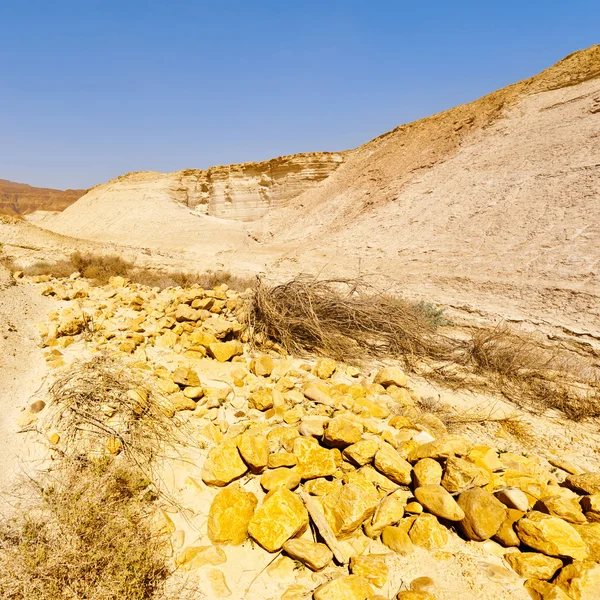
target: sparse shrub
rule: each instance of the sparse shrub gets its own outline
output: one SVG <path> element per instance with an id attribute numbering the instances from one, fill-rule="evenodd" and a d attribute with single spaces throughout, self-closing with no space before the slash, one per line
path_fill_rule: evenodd
<path id="1" fill-rule="evenodd" d="M 154 509 L 148 494 L 142 494 L 148 483 L 134 470 L 118 465 L 116 459 L 91 460 L 83 459 L 61 461 L 58 468 L 35 480 L 30 480 L 20 492 L 26 496 L 17 513 L 0 521 L 0 598 L 10 600 L 153 600 L 164 597 L 164 583 L 169 573 L 165 560 L 164 536 L 153 531 L 150 519 Z"/>

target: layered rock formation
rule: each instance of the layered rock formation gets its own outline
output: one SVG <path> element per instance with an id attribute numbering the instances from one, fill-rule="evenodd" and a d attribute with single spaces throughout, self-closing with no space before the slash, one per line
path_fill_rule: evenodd
<path id="1" fill-rule="evenodd" d="M 36 211 L 62 211 L 76 201 L 85 194 L 85 190 L 61 190 L 45 188 L 39 188 L 28 185 L 0 179 L 0 214 L 29 214 Z"/>

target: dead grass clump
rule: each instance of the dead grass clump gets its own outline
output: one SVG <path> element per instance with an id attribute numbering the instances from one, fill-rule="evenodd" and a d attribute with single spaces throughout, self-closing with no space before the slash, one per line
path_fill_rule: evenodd
<path id="1" fill-rule="evenodd" d="M 360 279 L 319 280 L 313 277 L 301 275 L 284 284 L 270 287 L 259 279 L 254 289 L 249 309 L 249 323 L 256 339 L 272 339 L 292 354 L 318 353 L 349 362 L 356 362 L 368 355 L 388 355 L 408 359 L 412 356 L 440 356 L 448 351 L 450 344 L 442 344 L 435 325 L 424 312 L 408 302 L 380 293 Z"/>
<path id="2" fill-rule="evenodd" d="M 118 467 L 115 460 L 106 459 L 101 461 L 62 461 L 59 469 L 45 475 L 41 481 L 28 481 L 25 497 L 15 516 L 0 520 L 0 597 L 9 600 L 150 600 L 164 597 L 164 583 L 169 573 L 165 560 L 164 537 L 152 530 L 150 518 L 153 509 L 149 494 L 143 494 L 149 482 L 140 477 L 139 473 L 126 467 Z"/>
<path id="3" fill-rule="evenodd" d="M 61 433 L 61 450 L 69 455 L 82 453 L 89 456 L 103 456 L 109 450 L 116 454 L 121 452 L 146 475 L 153 479 L 152 461 L 167 451 L 174 451 L 190 442 L 183 425 L 173 419 L 173 410 L 168 401 L 153 388 L 143 372 L 139 372 L 113 359 L 103 356 L 98 356 L 86 362 L 77 363 L 65 374 L 57 379 L 51 388 L 52 408 L 49 418 L 50 426 Z"/>

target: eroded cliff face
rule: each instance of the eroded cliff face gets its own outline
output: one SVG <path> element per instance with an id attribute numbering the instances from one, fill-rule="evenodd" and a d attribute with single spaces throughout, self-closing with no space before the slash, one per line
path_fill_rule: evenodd
<path id="1" fill-rule="evenodd" d="M 130 173 L 110 182 L 106 187 L 105 193 L 111 194 L 129 191 L 143 196 L 157 191 L 201 214 L 233 220 L 250 221 L 258 219 L 271 209 L 283 206 L 291 200 L 324 180 L 344 162 L 344 153 L 319 153 L 284 156 L 266 161 L 213 167 L 206 170 L 189 169 L 167 174 L 148 172 Z"/>
<path id="2" fill-rule="evenodd" d="M 85 194 L 86 190 L 61 190 L 33 187 L 26 184 L 17 183 L 6 180 L 0 178 L 0 214 L 29 214 L 36 211 L 61 211 L 68 207 Z"/>

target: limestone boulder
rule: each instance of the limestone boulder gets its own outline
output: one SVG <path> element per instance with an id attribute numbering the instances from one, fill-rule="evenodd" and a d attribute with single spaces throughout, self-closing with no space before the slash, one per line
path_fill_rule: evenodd
<path id="1" fill-rule="evenodd" d="M 334 533 L 339 536 L 343 536 L 352 533 L 374 514 L 380 500 L 377 488 L 368 482 L 364 481 L 359 484 L 353 483 L 344 485 L 338 493 L 324 497 L 323 504 L 325 515 Z"/>
<path id="2" fill-rule="evenodd" d="M 337 364 L 334 360 L 326 358 L 318 359 L 315 369 L 315 374 L 321 379 L 329 379 L 333 375 L 337 368 Z"/>
<path id="3" fill-rule="evenodd" d="M 283 467 L 294 467 L 297 463 L 297 456 L 290 452 L 278 452 L 269 455 L 268 460 L 268 467 L 272 469 Z"/>
<path id="4" fill-rule="evenodd" d="M 255 430 L 249 429 L 244 432 L 238 439 L 237 443 L 239 452 L 245 462 L 253 472 L 261 472 L 267 465 L 269 454 L 268 445 L 266 437 Z"/>
<path id="5" fill-rule="evenodd" d="M 208 354 L 220 362 L 225 362 L 229 361 L 234 357 L 243 355 L 243 344 L 237 340 L 232 340 L 225 342 L 217 342 L 211 343 L 208 347 Z"/>
<path id="6" fill-rule="evenodd" d="M 308 521 L 308 514 L 303 502 L 296 494 L 285 488 L 280 487 L 268 493 L 262 504 L 255 512 L 249 523 L 248 532 L 251 537 L 268 552 L 275 552 L 281 549 L 284 543 L 307 527 Z"/>
<path id="7" fill-rule="evenodd" d="M 505 506 L 496 498 L 490 493 L 480 488 L 473 488 L 460 494 L 457 503 L 464 512 L 465 516 L 460 523 L 460 528 L 468 539 L 478 541 L 483 541 L 489 539 L 497 533 L 507 516 L 507 511 Z"/>
<path id="8" fill-rule="evenodd" d="M 586 496 L 581 499 L 581 505 L 587 519 L 591 521 L 600 522 L 600 493 Z"/>
<path id="9" fill-rule="evenodd" d="M 450 494 L 441 485 L 432 484 L 416 488 L 414 493 L 415 497 L 425 510 L 440 518 L 452 521 L 462 521 L 466 516 L 462 509 Z"/>
<path id="10" fill-rule="evenodd" d="M 573 524 L 573 526 L 580 535 L 587 547 L 589 560 L 600 563 L 600 522 L 590 522 L 592 523 L 578 524 Z"/>
<path id="11" fill-rule="evenodd" d="M 249 395 L 248 400 L 248 404 L 249 408 L 264 411 L 271 409 L 274 405 L 274 401 L 272 391 L 269 389 L 261 389 L 255 391 Z"/>
<path id="12" fill-rule="evenodd" d="M 294 468 L 279 467 L 281 468 L 269 469 L 261 477 L 260 482 L 261 486 L 268 492 L 277 488 L 282 487 L 292 490 L 296 488 L 300 484 L 301 480 L 299 472 Z"/>
<path id="13" fill-rule="evenodd" d="M 527 513 L 515 509 L 507 508 L 507 516 L 497 533 L 493 537 L 492 539 L 505 547 L 516 547 L 520 546 L 520 540 L 516 533 L 514 526 L 516 522 L 520 520 Z"/>
<path id="14" fill-rule="evenodd" d="M 554 486 L 554 494 L 541 498 L 535 505 L 535 509 L 560 518 L 570 523 L 585 523 L 586 521 L 580 502 L 580 497 L 571 490 Z"/>
<path id="15" fill-rule="evenodd" d="M 569 475 L 566 479 L 566 484 L 573 490 L 581 494 L 586 494 L 590 495 L 595 494 L 600 494 L 600 472 L 587 472 L 577 475 Z"/>
<path id="16" fill-rule="evenodd" d="M 381 536 L 382 543 L 393 551 L 402 555 L 406 555 L 414 551 L 414 546 L 412 541 L 407 532 L 404 528 L 395 526 L 388 526 L 383 529 Z"/>
<path id="17" fill-rule="evenodd" d="M 489 471 L 465 459 L 453 456 L 447 459 L 441 484 L 449 493 L 458 493 L 463 491 L 470 487 L 485 487 L 490 481 L 491 477 Z"/>
<path id="18" fill-rule="evenodd" d="M 215 496 L 209 510 L 208 521 L 208 537 L 214 544 L 223 544 L 240 545 L 247 538 L 248 526 L 258 502 L 256 496 L 252 493 L 244 490 L 236 483 L 222 490 Z"/>
<path id="19" fill-rule="evenodd" d="M 320 543 L 316 543 L 305 539 L 290 539 L 283 544 L 283 550 L 292 558 L 300 561 L 314 571 L 319 571 L 326 567 L 333 559 L 333 554 L 329 548 L 324 544 Z"/>
<path id="20" fill-rule="evenodd" d="M 446 459 L 452 456 L 466 456 L 471 448 L 470 443 L 465 439 L 459 436 L 451 435 L 447 435 L 423 444 L 411 452 L 408 457 L 409 462 L 416 462 L 421 459 L 425 458 L 442 459 Z"/>
<path id="21" fill-rule="evenodd" d="M 234 480 L 240 477 L 247 472 L 248 468 L 240 456 L 237 446 L 233 440 L 228 439 L 211 449 L 204 464 L 202 472 L 202 480 L 208 485 L 223 487 Z"/>
<path id="22" fill-rule="evenodd" d="M 426 513 L 421 513 L 414 521 L 409 531 L 409 536 L 412 542 L 416 545 L 431 551 L 442 548 L 448 542 L 449 536 L 447 529 L 440 524 L 434 515 Z"/>
<path id="23" fill-rule="evenodd" d="M 517 574 L 527 579 L 531 578 L 544 580 L 548 580 L 552 579 L 557 571 L 562 568 L 563 564 L 562 560 L 544 555 L 536 552 L 525 552 L 521 553 L 518 552 L 514 553 L 509 553 L 505 554 L 504 559 Z"/>
<path id="24" fill-rule="evenodd" d="M 293 447 L 293 453 L 297 459 L 297 468 L 300 475 L 303 480 L 311 479 L 321 477 L 327 477 L 333 475 L 337 469 L 334 452 L 325 448 L 322 448 L 314 438 L 299 437 L 294 440 Z"/>
<path id="25" fill-rule="evenodd" d="M 376 374 L 373 383 L 381 385 L 386 388 L 392 385 L 399 387 L 405 387 L 407 383 L 407 376 L 401 368 L 397 367 L 385 367 Z"/>
<path id="26" fill-rule="evenodd" d="M 521 489 L 509 487 L 500 490 L 495 493 L 496 498 L 509 508 L 524 512 L 529 511 L 529 502 L 525 493 Z"/>
<path id="27" fill-rule="evenodd" d="M 371 462 L 379 448 L 380 443 L 375 440 L 363 440 L 346 447 L 343 452 L 345 458 L 360 466 L 362 466 Z"/>
<path id="28" fill-rule="evenodd" d="M 393 525 L 401 521 L 404 516 L 406 506 L 411 493 L 405 490 L 397 490 L 387 495 L 381 501 L 369 523 L 365 525 L 365 533 L 370 537 L 375 538 L 388 526 Z"/>
<path id="29" fill-rule="evenodd" d="M 250 364 L 250 371 L 257 376 L 262 377 L 269 377 L 274 369 L 274 361 L 270 356 L 266 355 L 262 355 L 253 359 Z"/>
<path id="30" fill-rule="evenodd" d="M 373 589 L 367 580 L 357 575 L 345 575 L 332 580 L 318 587 L 314 592 L 313 596 L 314 600 L 367 600 L 373 596 Z"/>
<path id="31" fill-rule="evenodd" d="M 396 600 L 436 600 L 435 596 L 428 592 L 424 591 L 405 590 L 399 592 L 396 596 Z"/>
<path id="32" fill-rule="evenodd" d="M 573 600 L 597 600 L 600 592 L 600 564 L 589 561 L 581 562 L 577 561 L 565 566 L 560 572 L 554 582 L 557 586 L 565 591 L 569 598 Z"/>
<path id="33" fill-rule="evenodd" d="M 443 473 L 442 467 L 438 461 L 430 458 L 425 458 L 418 461 L 413 468 L 413 477 L 415 486 L 419 487 L 427 485 L 440 485 Z"/>
<path id="34" fill-rule="evenodd" d="M 363 433 L 363 427 L 361 424 L 344 417 L 335 417 L 328 422 L 324 432 L 324 440 L 327 445 L 339 448 L 344 448 L 360 441 Z"/>
<path id="35" fill-rule="evenodd" d="M 392 481 L 399 484 L 406 485 L 410 485 L 412 478 L 412 467 L 389 443 L 382 443 L 374 458 L 374 465 L 377 470 Z"/>
<path id="36" fill-rule="evenodd" d="M 533 549 L 550 556 L 565 558 L 572 558 L 576 560 L 584 560 L 588 555 L 587 547 L 580 535 L 574 527 L 562 519 L 536 511 L 532 511 L 516 523 L 515 528 L 518 536 L 521 541 Z"/>
<path id="37" fill-rule="evenodd" d="M 353 575 L 357 575 L 364 578 L 372 584 L 379 588 L 383 587 L 386 583 L 389 571 L 389 568 L 386 562 L 386 556 L 379 554 L 372 554 L 361 556 L 353 556 L 350 561 L 350 571 Z"/>

